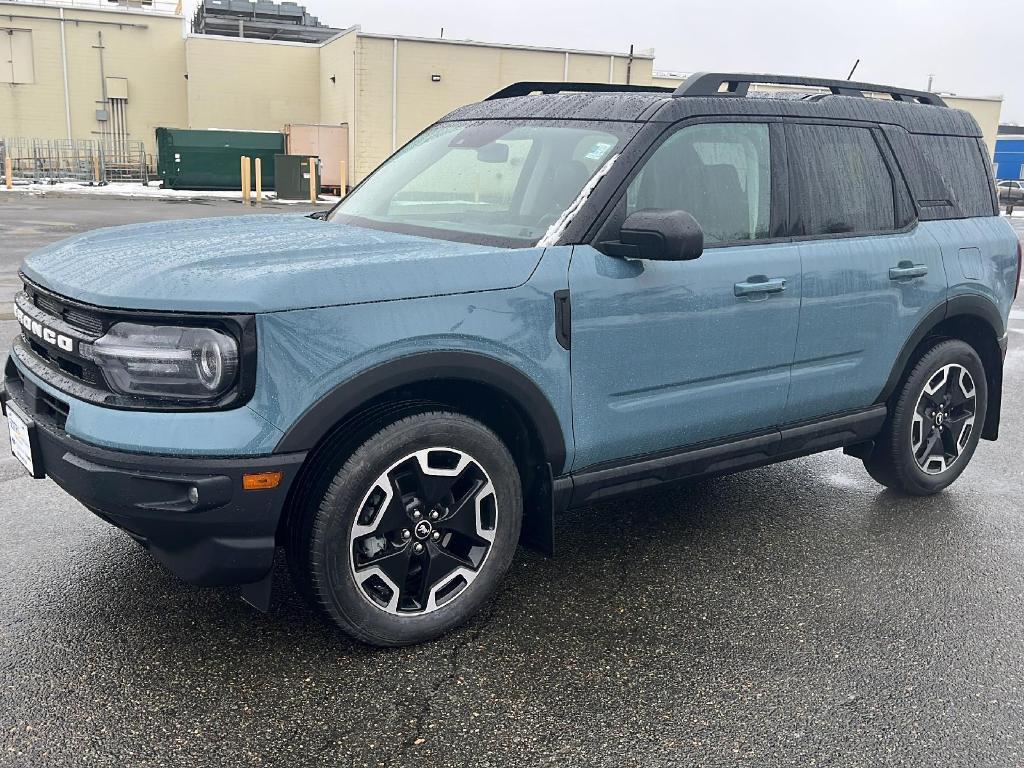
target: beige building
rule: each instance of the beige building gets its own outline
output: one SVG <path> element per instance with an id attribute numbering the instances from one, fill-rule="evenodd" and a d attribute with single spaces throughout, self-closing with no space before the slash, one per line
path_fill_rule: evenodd
<path id="1" fill-rule="evenodd" d="M 155 3 L 153 11 L 113 6 L 94 10 L 42 0 L 0 1 L 0 38 L 17 39 L 8 73 L 0 55 L 0 136 L 54 139 L 97 139 L 116 135 L 128 141 L 143 142 L 151 154 L 157 126 L 280 131 L 290 123 L 349 125 L 351 181 L 358 181 L 396 149 L 437 118 L 460 105 L 478 100 L 513 82 L 574 80 L 650 84 L 653 66 L 651 54 L 610 53 L 368 34 L 353 26 L 322 44 L 282 42 L 186 34 L 182 16 Z M 107 99 L 113 104 L 106 115 L 97 115 Z"/>
<path id="2" fill-rule="evenodd" d="M 357 182 L 396 149 L 437 118 L 462 104 L 478 100 L 513 82 L 528 80 L 677 85 L 681 77 L 653 73 L 653 54 L 573 50 L 371 34 L 353 26 L 321 44 L 268 41 L 189 34 L 174 1 L 157 0 L 147 9 L 123 7 L 97 0 L 0 0 L 0 137 L 141 142 L 147 153 L 154 153 L 156 127 L 282 131 L 289 124 L 348 125 L 350 181 Z M 1001 100 L 997 99 L 947 99 L 975 114 L 993 147 Z"/>

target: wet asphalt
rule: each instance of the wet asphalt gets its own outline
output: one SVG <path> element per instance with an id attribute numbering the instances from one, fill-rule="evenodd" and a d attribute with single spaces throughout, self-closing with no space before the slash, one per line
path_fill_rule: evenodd
<path id="1" fill-rule="evenodd" d="M 5 766 L 757 766 L 1022 766 L 1024 754 L 1024 307 L 1012 315 L 1001 441 L 982 444 L 969 469 L 949 492 L 930 499 L 904 499 L 874 485 L 857 461 L 834 452 L 728 477 L 598 505 L 560 517 L 556 560 L 521 551 L 499 596 L 473 621 L 435 644 L 382 652 L 352 643 L 305 609 L 282 568 L 269 616 L 248 609 L 232 590 L 195 590 L 165 573 L 140 546 L 93 516 L 48 481 L 31 481 L 12 458 L 0 458 L 0 763 Z M 187 204 L 145 201 L 30 199 L 0 197 L 0 342 L 7 344 L 15 329 L 8 310 L 16 263 L 33 247 L 93 226 L 139 220 L 240 213 L 238 203 Z"/>

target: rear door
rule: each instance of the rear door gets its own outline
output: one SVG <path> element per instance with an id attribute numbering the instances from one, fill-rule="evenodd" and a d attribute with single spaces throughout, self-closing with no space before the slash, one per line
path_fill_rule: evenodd
<path id="1" fill-rule="evenodd" d="M 647 261 L 610 256 L 589 245 L 575 246 L 569 273 L 572 313 L 571 357 L 576 469 L 773 428 L 783 417 L 799 312 L 800 263 L 796 245 L 773 240 L 773 212 L 785 209 L 785 163 L 776 162 L 776 128 L 767 123 L 709 122 L 687 125 L 672 132 L 641 165 L 597 240 L 616 240 L 624 216 L 641 209 L 687 210 L 701 223 L 705 236 L 705 253 L 694 261 Z"/>
<path id="2" fill-rule="evenodd" d="M 866 126 L 807 123 L 786 124 L 791 190 L 791 226 L 799 244 L 803 271 L 802 303 L 786 420 L 789 424 L 870 406 L 878 397 L 905 342 L 928 313 L 945 302 L 947 286 L 941 251 L 935 240 L 918 226 L 907 187 L 881 131 Z"/>

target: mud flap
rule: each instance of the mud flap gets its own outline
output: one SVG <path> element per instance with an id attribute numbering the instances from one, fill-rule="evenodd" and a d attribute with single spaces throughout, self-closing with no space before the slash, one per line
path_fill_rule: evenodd
<path id="1" fill-rule="evenodd" d="M 240 596 L 244 602 L 262 613 L 267 613 L 270 607 L 273 579 L 273 569 L 264 578 L 256 582 L 241 585 L 240 590 Z"/>

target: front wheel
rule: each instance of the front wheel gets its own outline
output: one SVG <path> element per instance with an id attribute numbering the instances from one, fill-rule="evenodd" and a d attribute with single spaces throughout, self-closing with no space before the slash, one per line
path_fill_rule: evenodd
<path id="1" fill-rule="evenodd" d="M 289 553 L 293 572 L 303 583 L 303 591 L 327 616 L 353 637 L 376 646 L 397 646 L 430 640 L 468 619 L 495 591 L 515 554 L 522 521 L 522 494 L 517 466 L 503 442 L 488 428 L 463 414 L 432 412 L 407 417 L 382 429 L 355 450 L 336 473 L 314 509 L 310 509 Z"/>
<path id="2" fill-rule="evenodd" d="M 913 495 L 928 495 L 940 492 L 956 480 L 970 461 L 978 444 L 987 409 L 987 384 L 983 364 L 973 348 L 960 340 L 946 340 L 938 343 L 923 355 L 903 384 L 892 411 L 871 455 L 863 463 L 875 481 L 894 489 Z"/>

